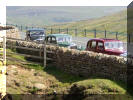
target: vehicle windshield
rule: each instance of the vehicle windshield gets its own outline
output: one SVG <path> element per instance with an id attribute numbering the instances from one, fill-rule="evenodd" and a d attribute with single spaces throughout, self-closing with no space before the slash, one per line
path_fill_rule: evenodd
<path id="1" fill-rule="evenodd" d="M 63 42 L 67 43 L 70 43 L 72 40 L 72 38 L 67 36 L 63 36 L 61 37 L 57 37 L 57 42 L 60 43 L 65 43 Z"/>
<path id="2" fill-rule="evenodd" d="M 124 45 L 123 42 L 117 41 L 113 41 L 109 42 L 105 42 L 104 46 L 105 44 L 105 49 L 118 49 L 123 50 L 124 49 Z"/>
<path id="3" fill-rule="evenodd" d="M 29 34 L 34 35 L 34 34 L 37 35 L 43 35 L 44 33 L 44 31 L 40 30 L 34 30 L 29 32 L 31 33 Z"/>

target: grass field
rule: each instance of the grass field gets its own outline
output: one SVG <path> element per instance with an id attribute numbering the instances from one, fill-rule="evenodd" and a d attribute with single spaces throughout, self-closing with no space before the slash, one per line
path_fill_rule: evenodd
<path id="1" fill-rule="evenodd" d="M 75 22 L 60 24 L 55 25 L 51 26 L 48 26 L 48 28 L 55 28 L 59 29 L 57 28 L 67 29 L 65 28 L 73 29 L 77 28 L 79 31 L 80 29 L 83 30 L 81 29 L 94 30 L 92 29 L 103 30 L 103 32 L 106 28 L 107 31 L 116 32 L 122 32 L 126 33 L 127 32 L 126 25 L 126 20 L 127 18 L 126 11 L 123 11 L 109 16 L 105 16 L 100 18 L 89 20 L 84 20 Z"/>
<path id="2" fill-rule="evenodd" d="M 7 57 L 12 58 L 11 60 L 7 60 L 7 72 L 10 73 L 14 70 L 14 71 L 17 70 L 18 72 L 18 73 L 16 72 L 13 74 L 7 76 L 7 92 L 12 94 L 16 94 L 35 93 L 42 93 L 51 94 L 52 92 L 56 90 L 58 94 L 66 93 L 70 93 L 67 91 L 75 84 L 79 87 L 84 87 L 85 89 L 84 91 L 88 94 L 120 94 L 128 96 L 131 96 L 127 93 L 126 88 L 126 84 L 117 81 L 113 81 L 108 79 L 104 79 L 99 77 L 95 77 L 87 78 L 76 76 L 66 73 L 65 73 L 58 69 L 53 65 L 49 65 L 49 63 L 45 69 L 41 64 L 32 63 L 28 61 L 22 56 L 14 54 L 14 55 L 7 54 Z M 33 87 L 29 88 L 27 87 L 29 87 L 35 84 L 37 82 L 39 82 L 44 84 L 47 86 L 47 89 L 41 91 Z M 16 68 L 15 70 L 11 68 L 13 67 L 10 66 L 15 66 Z M 8 49 L 7 51 L 9 52 L 13 52 L 13 51 Z M 13 82 L 18 82 L 16 83 L 20 85 L 18 86 Z M 129 100 L 133 100 L 130 98 L 126 99 Z M 34 74 L 40 74 L 36 76 Z M 30 79 L 29 81 L 29 77 L 30 75 Z M 48 84 L 45 84 L 46 82 Z M 30 86 L 29 85 L 30 83 Z"/>
<path id="3" fill-rule="evenodd" d="M 118 39 L 122 40 L 123 41 L 127 41 L 127 18 L 126 11 L 121 11 L 123 12 L 119 12 L 119 13 L 108 16 L 103 17 L 95 19 L 90 20 L 86 20 L 75 22 L 61 24 L 49 26 L 45 27 L 48 28 L 47 33 L 51 33 L 51 28 L 53 29 L 52 32 L 53 33 L 59 33 L 59 29 L 61 29 L 60 31 L 63 33 L 67 33 L 67 30 L 69 34 L 75 35 L 75 29 L 77 29 L 77 35 L 80 36 L 85 36 L 85 29 L 86 31 L 86 36 L 89 37 L 94 38 L 94 31 L 96 28 L 97 38 L 104 38 L 105 32 L 106 29 L 107 37 L 108 38 L 116 38 L 116 32 L 118 32 Z"/>

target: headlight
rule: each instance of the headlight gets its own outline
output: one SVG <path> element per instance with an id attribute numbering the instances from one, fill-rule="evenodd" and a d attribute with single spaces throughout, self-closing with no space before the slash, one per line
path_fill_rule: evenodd
<path id="1" fill-rule="evenodd" d="M 66 47 L 70 49 L 71 49 L 71 46 Z"/>
<path id="2" fill-rule="evenodd" d="M 122 53 L 124 54 L 120 54 L 120 56 L 125 57 L 127 57 L 127 53 Z"/>
<path id="3" fill-rule="evenodd" d="M 71 43 L 70 46 L 78 46 L 74 43 Z"/>
<path id="4" fill-rule="evenodd" d="M 38 40 L 34 40 L 32 41 L 36 41 Z"/>
<path id="5" fill-rule="evenodd" d="M 83 47 L 80 45 L 77 47 L 80 49 Z"/>

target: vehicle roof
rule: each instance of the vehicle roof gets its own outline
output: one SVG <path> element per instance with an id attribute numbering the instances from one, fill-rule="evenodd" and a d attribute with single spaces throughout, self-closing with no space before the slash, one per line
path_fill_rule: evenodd
<path id="1" fill-rule="evenodd" d="M 88 40 L 90 41 L 91 40 L 100 41 L 104 41 L 102 42 L 109 41 L 121 41 L 116 39 L 112 39 L 100 38 L 94 38 L 92 39 Z"/>
<path id="2" fill-rule="evenodd" d="M 27 31 L 44 31 L 44 29 L 42 28 L 31 28 L 27 29 Z"/>
<path id="3" fill-rule="evenodd" d="M 50 34 L 46 36 L 50 36 L 59 37 L 66 36 L 70 37 L 72 35 L 67 34 L 63 34 L 57 33 L 59 34 Z"/>

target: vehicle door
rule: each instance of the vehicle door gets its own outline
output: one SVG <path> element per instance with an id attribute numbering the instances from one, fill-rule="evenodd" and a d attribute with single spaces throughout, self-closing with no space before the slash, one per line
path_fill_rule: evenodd
<path id="1" fill-rule="evenodd" d="M 104 43 L 102 41 L 98 41 L 97 43 L 97 47 L 96 51 L 99 53 L 104 53 Z"/>
<path id="2" fill-rule="evenodd" d="M 96 52 L 97 42 L 93 40 L 91 41 L 89 41 L 87 45 L 87 50 Z"/>

